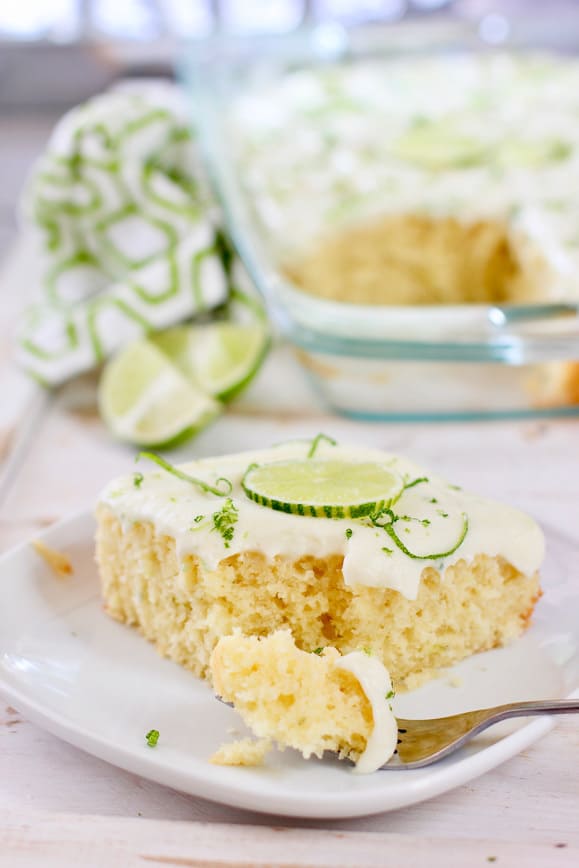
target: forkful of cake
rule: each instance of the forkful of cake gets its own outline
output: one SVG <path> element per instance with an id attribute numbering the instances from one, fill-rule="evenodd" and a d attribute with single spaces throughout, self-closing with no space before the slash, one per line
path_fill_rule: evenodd
<path id="1" fill-rule="evenodd" d="M 332 646 L 307 652 L 297 648 L 289 631 L 279 631 L 264 637 L 234 635 L 221 639 L 213 653 L 211 665 L 215 690 L 221 699 L 236 709 L 261 742 L 246 739 L 220 749 L 212 760 L 220 764 L 249 765 L 261 760 L 273 742 L 296 749 L 307 758 L 330 752 L 355 763 L 355 772 L 364 773 L 380 770 L 408 770 L 422 768 L 448 757 L 485 729 L 509 718 L 551 714 L 579 713 L 579 699 L 517 702 L 433 719 L 396 719 L 392 707 L 394 693 L 388 672 L 379 659 L 363 651 L 342 655 Z"/>

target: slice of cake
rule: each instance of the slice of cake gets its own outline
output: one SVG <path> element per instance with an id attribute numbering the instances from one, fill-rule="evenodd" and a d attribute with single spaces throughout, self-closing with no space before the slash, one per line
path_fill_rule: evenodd
<path id="1" fill-rule="evenodd" d="M 297 749 L 307 758 L 312 756 L 322 757 L 326 750 L 356 762 L 356 770 L 363 773 L 376 771 L 393 755 L 397 742 L 397 726 L 390 704 L 394 694 L 387 670 L 379 660 L 359 650 L 343 656 L 333 647 L 320 648 L 311 653 L 299 650 L 287 629 L 265 637 L 244 637 L 238 634 L 222 638 L 214 649 L 211 659 L 211 672 L 215 691 L 224 700 L 232 703 L 247 724 L 260 739 L 273 740 L 281 746 Z M 221 757 L 219 753 L 212 761 L 231 764 L 226 751 Z M 254 742 L 247 746 L 248 755 L 253 756 Z M 238 765 L 238 751 L 234 753 Z"/>
<path id="2" fill-rule="evenodd" d="M 343 654 L 366 648 L 387 666 L 396 689 L 412 686 L 468 655 L 505 644 L 524 631 L 540 593 L 538 572 L 543 556 L 543 535 L 533 519 L 513 508 L 463 491 L 405 459 L 378 450 L 338 445 L 320 436 L 311 442 L 297 441 L 260 451 L 198 461 L 176 468 L 153 456 L 160 464 L 116 480 L 105 489 L 98 507 L 97 556 L 107 613 L 140 629 L 162 654 L 209 678 L 210 656 L 219 639 L 238 630 L 246 636 L 262 636 L 289 628 L 298 648 L 309 651 L 332 644 Z"/>

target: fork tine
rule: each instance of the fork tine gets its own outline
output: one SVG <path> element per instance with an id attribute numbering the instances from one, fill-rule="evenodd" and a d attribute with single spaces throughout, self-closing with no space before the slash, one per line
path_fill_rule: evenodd
<path id="1" fill-rule="evenodd" d="M 441 752 L 462 739 L 482 722 L 489 717 L 489 710 L 481 710 L 439 718 L 410 720 L 398 718 L 398 741 L 395 761 L 391 764 L 390 768 L 416 768 L 436 759 Z"/>

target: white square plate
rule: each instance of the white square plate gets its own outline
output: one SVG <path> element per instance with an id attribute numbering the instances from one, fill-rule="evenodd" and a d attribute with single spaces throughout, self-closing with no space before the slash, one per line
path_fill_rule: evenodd
<path id="1" fill-rule="evenodd" d="M 216 701 L 208 686 L 177 665 L 163 659 L 137 632 L 111 620 L 103 612 L 93 554 L 94 519 L 84 513 L 44 532 L 45 543 L 70 555 L 75 575 L 69 580 L 58 580 L 29 544 L 0 558 L 0 693 L 32 720 L 68 742 L 118 766 L 181 791 L 229 805 L 281 815 L 315 818 L 352 817 L 391 810 L 430 798 L 478 776 L 520 751 L 550 729 L 549 718 L 513 722 L 492 728 L 454 756 L 429 768 L 412 771 L 385 771 L 365 776 L 352 774 L 348 765 L 331 759 L 306 761 L 293 751 L 270 754 L 263 768 L 231 768 L 212 765 L 207 760 L 222 742 L 232 740 L 231 728 L 246 733 L 235 712 Z M 437 681 L 395 699 L 395 712 L 404 717 L 434 717 L 516 700 L 564 697 L 579 687 L 579 545 L 553 531 L 547 532 L 548 559 L 543 572 L 544 594 L 529 632 L 509 647 L 478 655 L 442 674 Z M 152 727 L 161 731 L 156 748 L 147 747 L 144 736 Z"/>

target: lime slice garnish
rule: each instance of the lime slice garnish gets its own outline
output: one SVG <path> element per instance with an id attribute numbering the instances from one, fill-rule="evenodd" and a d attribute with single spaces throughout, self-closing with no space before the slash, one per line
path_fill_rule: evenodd
<path id="1" fill-rule="evenodd" d="M 172 445 L 205 427 L 219 412 L 221 405 L 193 384 L 148 340 L 140 340 L 127 346 L 106 365 L 99 386 L 99 405 L 103 419 L 115 436 L 122 440 L 145 446 L 163 446 Z"/>
<path id="2" fill-rule="evenodd" d="M 403 489 L 403 480 L 397 473 L 379 463 L 308 459 L 304 461 L 284 461 L 249 467 L 241 483 L 247 496 L 258 504 L 276 510 L 299 515 L 338 519 L 345 518 L 358 518 L 376 513 L 393 503 Z"/>
<path id="3" fill-rule="evenodd" d="M 572 152 L 572 147 L 563 140 L 555 138 L 549 138 L 543 140 L 535 141 L 508 139 L 502 142 L 496 150 L 496 161 L 503 167 L 521 166 L 526 167 L 537 167 L 554 162 L 559 162 L 568 158 Z"/>
<path id="4" fill-rule="evenodd" d="M 261 324 L 243 325 L 227 322 L 219 322 L 212 324 L 174 328 L 155 336 L 151 340 L 185 376 L 209 394 L 224 400 L 232 398 L 246 386 L 260 368 L 268 346 L 268 332 Z"/>
<path id="5" fill-rule="evenodd" d="M 393 143 L 392 151 L 395 156 L 426 169 L 434 170 L 479 165 L 487 160 L 489 155 L 488 148 L 480 140 L 460 133 L 447 124 L 431 122 L 425 122 L 406 132 Z"/>

